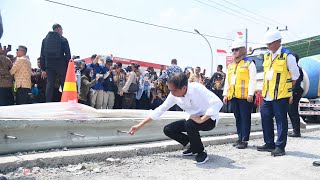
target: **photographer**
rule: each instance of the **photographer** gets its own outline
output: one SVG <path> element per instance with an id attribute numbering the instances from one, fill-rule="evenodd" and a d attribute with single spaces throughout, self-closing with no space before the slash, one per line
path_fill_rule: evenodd
<path id="1" fill-rule="evenodd" d="M 125 85 L 120 92 L 120 96 L 123 96 L 122 108 L 125 109 L 135 109 L 136 107 L 136 94 L 139 89 L 140 88 L 134 88 L 136 86 L 139 87 L 137 84 L 137 77 L 136 72 L 138 71 L 139 65 L 133 62 L 131 64 L 132 71 L 129 74 L 129 75 L 128 79 Z M 134 87 L 133 88 L 129 88 L 132 87 Z"/>
<path id="2" fill-rule="evenodd" d="M 90 96 L 91 96 L 91 106 L 97 108 L 95 109 L 100 109 L 102 108 L 103 100 L 103 78 L 101 78 L 97 80 L 97 82 L 92 88 Z M 104 61 L 106 60 L 100 57 L 102 56 L 98 55 L 93 62 L 93 63 L 90 64 L 89 67 L 93 68 L 94 73 L 93 78 L 96 78 L 96 74 L 105 74 L 107 70 L 107 69 L 105 66 L 106 62 Z"/>
<path id="3" fill-rule="evenodd" d="M 6 56 L 7 51 L 3 51 L 3 50 L 0 44 L 0 106 L 3 106 L 12 105 L 14 100 L 13 95 L 13 78 L 11 74 L 10 73 L 10 69 L 11 69 L 13 65 L 10 59 L 7 57 Z"/>
<path id="4" fill-rule="evenodd" d="M 164 101 L 166 99 L 162 97 L 162 93 L 159 89 L 158 92 L 155 88 L 151 88 L 152 96 L 152 98 L 150 108 L 153 110 L 160 106 Z"/>
<path id="5" fill-rule="evenodd" d="M 117 63 L 114 67 L 114 81 L 116 88 L 115 99 L 115 103 L 113 108 L 116 109 L 122 109 L 122 106 L 123 96 L 120 96 L 120 92 L 126 83 L 126 73 L 124 69 L 122 69 L 122 65 L 121 63 Z"/>
<path id="6" fill-rule="evenodd" d="M 79 94 L 79 98 L 78 102 L 82 104 L 84 104 L 90 106 L 90 100 L 89 96 L 90 88 L 94 86 L 95 85 L 97 81 L 102 75 L 98 74 L 96 74 L 95 78 L 92 80 L 94 73 L 93 69 L 92 68 L 88 68 L 84 70 L 84 74 L 81 78 L 81 86 Z"/>

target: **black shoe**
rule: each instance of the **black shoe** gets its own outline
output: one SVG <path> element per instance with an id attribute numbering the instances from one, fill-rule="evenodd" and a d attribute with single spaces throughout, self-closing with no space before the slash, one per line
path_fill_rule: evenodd
<path id="1" fill-rule="evenodd" d="M 274 151 L 271 152 L 271 156 L 277 157 L 275 156 L 281 156 L 285 155 L 285 150 L 278 147 L 276 147 Z"/>
<path id="2" fill-rule="evenodd" d="M 235 147 L 242 141 L 238 140 L 231 145 Z"/>
<path id="3" fill-rule="evenodd" d="M 257 150 L 259 151 L 263 151 L 272 152 L 274 149 L 275 151 L 275 145 L 264 144 L 263 146 L 257 146 Z"/>
<path id="4" fill-rule="evenodd" d="M 195 158 L 196 164 L 202 164 L 206 162 L 208 159 L 209 161 L 209 157 L 208 157 L 206 152 L 204 151 L 199 153 L 198 153 L 196 157 Z"/>
<path id="5" fill-rule="evenodd" d="M 319 167 L 320 165 L 320 161 L 314 161 L 313 164 L 313 166 L 315 166 Z"/>
<path id="6" fill-rule="evenodd" d="M 248 142 L 242 141 L 244 142 L 241 142 L 235 147 L 239 149 L 243 149 L 247 148 L 248 144 Z"/>
<path id="7" fill-rule="evenodd" d="M 301 134 L 299 133 L 291 132 L 293 133 L 289 133 L 288 136 L 291 137 L 301 137 Z"/>
<path id="8" fill-rule="evenodd" d="M 191 156 L 196 154 L 197 153 L 193 153 L 190 147 L 186 150 L 184 151 L 183 151 L 182 155 L 185 156 Z"/>

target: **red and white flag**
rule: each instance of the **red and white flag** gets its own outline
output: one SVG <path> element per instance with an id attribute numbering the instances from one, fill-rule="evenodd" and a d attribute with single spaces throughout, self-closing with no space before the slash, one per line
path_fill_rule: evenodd
<path id="1" fill-rule="evenodd" d="M 226 50 L 222 49 L 217 49 L 217 53 L 223 53 L 227 54 Z"/>

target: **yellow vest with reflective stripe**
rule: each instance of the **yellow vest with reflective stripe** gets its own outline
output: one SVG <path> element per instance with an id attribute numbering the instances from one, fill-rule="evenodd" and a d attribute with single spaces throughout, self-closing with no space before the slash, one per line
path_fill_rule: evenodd
<path id="1" fill-rule="evenodd" d="M 248 89 L 250 76 L 249 78 L 249 70 L 248 68 L 251 62 L 252 61 L 246 60 L 241 60 L 237 63 L 234 62 L 228 65 L 228 81 L 229 87 L 227 96 L 229 100 L 233 98 L 243 99 L 247 99 L 248 95 Z M 231 83 L 231 77 L 235 75 L 236 75 L 235 83 L 233 86 Z"/>
<path id="2" fill-rule="evenodd" d="M 292 53 L 284 48 L 283 48 L 278 56 L 272 61 L 272 58 L 270 53 L 264 55 L 264 61 L 263 65 L 264 69 L 264 79 L 262 91 L 262 96 L 266 98 L 266 92 L 274 100 L 291 97 L 292 95 L 292 82 L 291 75 L 287 67 L 287 54 Z M 273 73 L 272 80 L 267 80 L 266 77 L 267 72 L 270 71 L 271 66 L 274 72 Z"/>

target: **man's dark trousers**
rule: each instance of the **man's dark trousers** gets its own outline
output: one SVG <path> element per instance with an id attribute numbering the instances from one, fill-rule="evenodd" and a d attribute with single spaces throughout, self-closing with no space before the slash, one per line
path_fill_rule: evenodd
<path id="1" fill-rule="evenodd" d="M 249 141 L 250 134 L 251 128 L 251 114 L 253 105 L 254 104 L 249 102 L 245 99 L 240 99 L 235 98 L 231 99 L 231 104 L 232 110 L 236 119 L 236 124 L 239 141 Z"/>
<path id="2" fill-rule="evenodd" d="M 274 145 L 284 150 L 286 145 L 287 140 L 288 126 L 288 121 L 287 117 L 288 107 L 289 98 L 282 98 L 282 99 L 270 101 L 263 100 L 263 103 L 261 109 L 261 114 L 262 126 L 263 130 L 264 142 L 269 145 L 274 146 Z M 274 143 L 274 130 L 273 117 L 275 117 L 277 126 L 277 131 L 278 137 L 276 143 Z"/>
<path id="3" fill-rule="evenodd" d="M 53 99 L 54 94 L 55 86 L 57 78 L 59 79 L 59 83 L 63 89 L 66 75 L 66 68 L 63 68 L 62 66 L 61 70 L 48 69 L 46 70 L 47 76 L 46 96 L 46 102 L 52 102 L 54 98 Z"/>
<path id="4" fill-rule="evenodd" d="M 291 104 L 289 104 L 289 109 L 288 113 L 291 121 L 292 122 L 293 132 L 297 134 L 300 134 L 300 117 L 298 109 L 300 99 L 301 99 L 302 94 L 300 93 L 294 93 L 293 96 L 293 103 Z"/>
<path id="5" fill-rule="evenodd" d="M 165 134 L 166 135 L 172 139 L 176 140 L 178 142 L 184 146 L 186 146 L 190 141 L 190 147 L 193 153 L 198 153 L 203 152 L 204 149 L 203 144 L 200 137 L 199 131 L 208 131 L 212 130 L 215 126 L 216 122 L 211 119 L 209 119 L 203 123 L 199 124 L 190 119 L 188 120 L 180 120 L 169 124 L 165 126 L 163 130 Z M 187 135 L 184 133 L 183 132 L 187 132 Z"/>
<path id="6" fill-rule="evenodd" d="M 29 104 L 30 102 L 30 97 L 29 93 L 31 93 L 31 89 L 29 88 L 17 88 L 16 97 L 16 105 L 25 104 Z"/>

